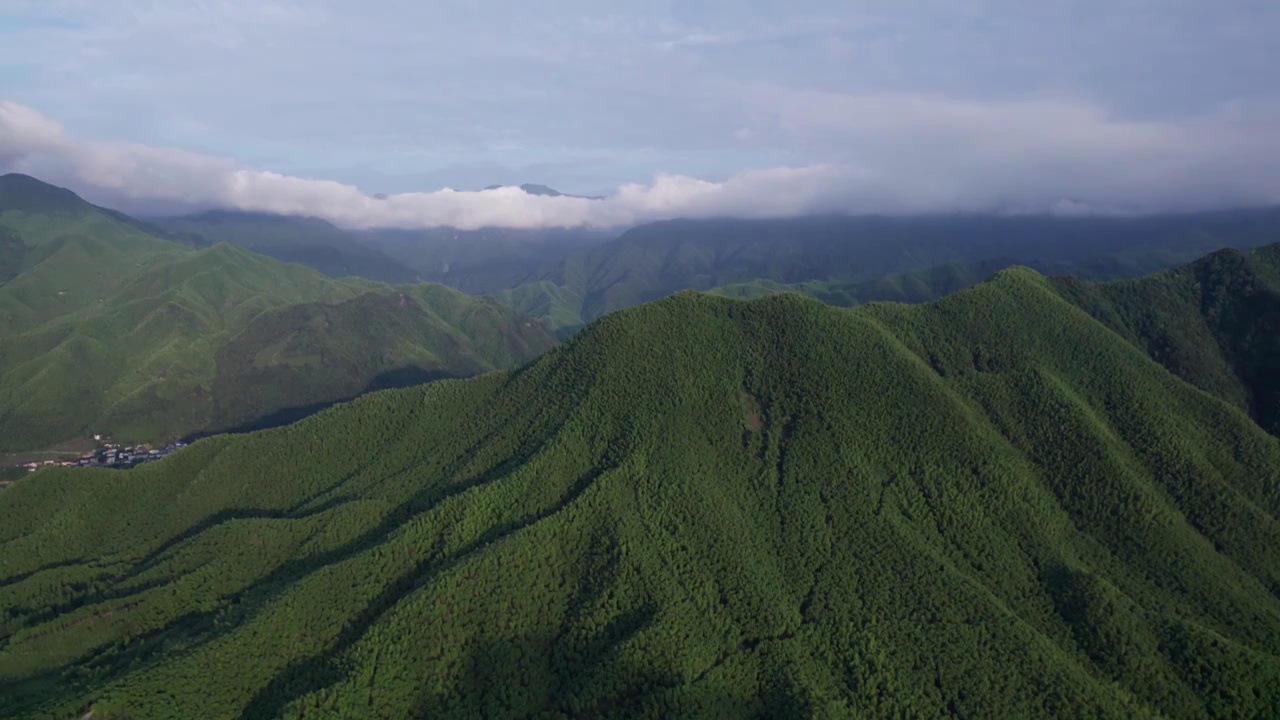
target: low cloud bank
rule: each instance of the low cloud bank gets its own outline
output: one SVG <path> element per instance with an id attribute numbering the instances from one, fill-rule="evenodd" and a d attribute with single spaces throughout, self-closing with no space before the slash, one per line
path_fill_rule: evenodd
<path id="1" fill-rule="evenodd" d="M 986 212 L 1134 213 L 1280 203 L 1280 145 L 1272 131 L 1280 116 L 1275 110 L 1234 108 L 1180 122 L 1121 122 L 1086 104 L 1065 102 L 978 103 L 912 96 L 861 98 L 812 96 L 782 98 L 795 112 L 777 114 L 768 132 L 779 143 L 806 150 L 805 158 L 829 148 L 830 162 L 743 172 L 719 183 L 659 172 L 649 184 L 627 184 L 602 200 L 531 195 L 511 186 L 479 191 L 438 190 L 373 197 L 350 185 L 247 168 L 230 159 L 130 143 L 106 143 L 71 136 L 58 123 L 24 105 L 0 100 L 0 172 L 23 172 L 73 189 L 102 204 L 131 207 L 216 208 L 318 217 L 351 228 L 393 227 L 530 228 L 626 225 L 675 217 L 781 217 L 828 212 L 869 213 Z"/>

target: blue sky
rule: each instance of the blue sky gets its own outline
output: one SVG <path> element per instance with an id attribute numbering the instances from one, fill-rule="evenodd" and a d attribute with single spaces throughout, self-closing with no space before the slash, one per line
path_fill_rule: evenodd
<path id="1" fill-rule="evenodd" d="M 502 2 L 284 1 L 7 0 L 0 3 L 0 98 L 61 126 L 62 149 L 34 150 L 10 138 L 7 163 L 136 199 L 162 194 L 139 179 L 89 166 L 106 156 L 139 170 L 128 146 L 146 146 L 148 163 L 162 163 L 163 154 L 219 158 L 240 168 L 355 185 L 362 193 L 424 193 L 442 188 L 475 189 L 494 183 L 543 182 L 571 192 L 608 193 L 630 182 L 648 187 L 644 213 L 676 212 L 684 205 L 657 190 L 656 172 L 677 177 L 685 190 L 764 174 L 805 168 L 857 194 L 823 187 L 794 209 L 965 209 L 1023 204 L 1031 208 L 1085 194 L 1090 205 L 1153 209 L 1280 201 L 1274 124 L 1280 104 L 1280 4 L 1270 0 L 1049 0 L 787 1 Z M 160 199 L 225 204 L 229 195 L 185 189 Z M 175 183 L 184 170 L 168 166 L 151 172 Z M 712 204 L 718 213 L 736 207 L 725 198 Z M 742 203 L 755 204 L 758 187 Z"/>

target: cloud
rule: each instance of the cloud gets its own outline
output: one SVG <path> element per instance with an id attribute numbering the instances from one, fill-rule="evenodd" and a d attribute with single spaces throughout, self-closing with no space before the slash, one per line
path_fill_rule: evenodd
<path id="1" fill-rule="evenodd" d="M 676 176 L 722 179 L 758 168 L 840 166 L 852 176 L 850 199 L 878 197 L 877 203 L 925 204 L 929 196 L 973 205 L 997 186 L 1033 185 L 1050 195 L 1056 185 L 1149 186 L 1168 193 L 1161 169 L 1178 144 L 1215 169 L 1247 153 L 1216 146 L 1245 132 L 1218 109 L 1240 100 L 1257 107 L 1280 100 L 1274 68 L 1280 65 L 1280 3 L 932 0 L 904 3 L 845 0 L 644 2 L 567 0 L 407 3 L 390 0 L 211 0 L 177 5 L 149 0 L 8 0 L 0 54 L 5 96 L 56 118 L 76 137 L 182 148 L 287 175 L 326 178 L 385 192 L 537 181 L 582 194 L 637 181 L 650 185 L 657 169 Z M 1267 169 L 1246 163 L 1238 176 L 1219 169 L 1227 184 L 1254 184 Z M 1193 126 L 1205 118 L 1219 138 Z M 1177 160 L 1172 171 L 1184 172 L 1192 163 Z M 1208 184 L 1195 180 L 1188 195 Z M 1134 176 L 1126 185 L 1111 175 Z"/>
<path id="2" fill-rule="evenodd" d="M 1180 121 L 1119 120 L 1095 104 L 1062 98 L 980 102 L 929 95 L 843 95 L 754 86 L 747 109 L 770 119 L 751 133 L 778 136 L 778 142 L 827 155 L 829 162 L 748 170 L 715 182 L 681 174 L 657 173 L 649 183 L 627 183 L 603 200 L 529 195 L 512 186 L 480 191 L 409 192 L 373 197 L 353 185 L 245 167 L 233 159 L 140 144 L 104 142 L 75 137 L 41 113 L 14 102 L 0 101 L 0 170 L 25 172 L 68 186 L 103 204 L 130 207 L 222 208 L 319 217 L 346 227 L 518 227 L 619 226 L 666 218 L 725 216 L 763 218 L 828 212 L 889 213 L 1013 210 L 1021 212 L 1145 212 L 1280 203 L 1280 148 L 1271 131 L 1280 121 L 1280 107 L 1235 105 Z"/>

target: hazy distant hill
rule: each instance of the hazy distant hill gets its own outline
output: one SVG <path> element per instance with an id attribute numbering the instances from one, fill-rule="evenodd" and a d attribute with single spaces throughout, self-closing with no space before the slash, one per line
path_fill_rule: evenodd
<path id="1" fill-rule="evenodd" d="M 364 389 L 447 375 L 468 375 L 523 363 L 555 342 L 538 324 L 493 302 L 434 285 L 397 288 L 357 278 L 334 280 L 300 265 L 287 265 L 224 243 L 198 250 L 154 237 L 64 190 L 21 176 L 0 177 L 0 249 L 7 278 L 0 286 L 0 450 L 39 448 L 86 433 L 105 432 L 128 440 L 154 440 L 249 423 L 277 412 L 294 412 L 355 395 Z"/>
<path id="2" fill-rule="evenodd" d="M 491 290 L 503 301 L 543 318 L 554 330 L 568 329 L 616 309 L 656 299 L 681 289 L 708 289 L 730 286 L 729 293 L 755 295 L 765 288 L 801 284 L 800 289 L 854 298 L 859 287 L 889 275 L 904 279 L 966 265 L 973 269 L 1019 263 L 1047 272 L 1078 274 L 1091 279 L 1130 277 L 1181 264 L 1220 247 L 1250 248 L 1280 238 L 1280 208 L 1132 218 L 1022 216 L 824 217 L 772 220 L 683 220 L 654 223 L 631 229 L 612 242 L 572 251 L 518 287 Z M 920 294 L 908 290 L 903 299 L 931 299 L 955 288 L 955 283 L 938 275 L 940 292 Z"/>
<path id="3" fill-rule="evenodd" d="M 219 210 L 183 217 L 156 219 L 153 224 L 196 245 L 206 245 L 218 242 L 229 242 L 282 261 L 304 264 L 332 277 L 358 276 L 390 283 L 414 282 L 417 274 L 405 265 L 374 248 L 359 242 L 347 232 L 321 219 Z"/>
<path id="4" fill-rule="evenodd" d="M 489 228 L 477 230 L 461 230 L 454 228 L 388 229 L 362 231 L 355 235 L 360 241 L 400 262 L 422 280 L 442 283 L 472 294 L 491 293 L 535 281 L 571 253 L 612 240 L 618 235 L 616 231 L 584 229 L 517 229 Z"/>
<path id="5" fill-rule="evenodd" d="M 8 717 L 416 717 L 1268 717 L 1280 706 L 1280 445 L 1237 407 L 1183 382 L 1107 325 L 1063 299 L 1057 284 L 1026 268 L 1013 268 L 934 304 L 835 308 L 789 293 L 746 302 L 688 292 L 605 317 L 523 370 L 375 394 L 272 431 L 207 439 L 161 462 L 126 472 L 45 470 L 0 492 L 0 713 Z M 1246 307 L 1239 285 L 1227 283 L 1224 306 Z M 1195 326 L 1202 314 L 1168 311 Z"/>

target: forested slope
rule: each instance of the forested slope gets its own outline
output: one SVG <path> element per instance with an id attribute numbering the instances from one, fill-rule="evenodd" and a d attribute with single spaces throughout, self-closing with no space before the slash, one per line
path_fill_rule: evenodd
<path id="1" fill-rule="evenodd" d="M 765 280 L 731 284 L 710 289 L 710 293 L 743 299 L 751 299 L 781 292 L 796 292 L 814 298 L 831 305 L 850 307 L 868 302 L 881 301 L 916 303 L 931 301 L 982 282 L 1001 269 L 1017 264 L 1013 260 L 995 259 L 970 264 L 957 261 L 885 276 L 874 280 L 856 283 L 845 283 L 817 280 L 810 280 L 788 284 Z"/>
<path id="2" fill-rule="evenodd" d="M 205 246 L 222 242 L 235 244 L 284 262 L 303 264 L 331 277 L 357 276 L 390 283 L 415 282 L 417 272 L 375 248 L 358 241 L 349 233 L 321 219 L 228 211 L 211 211 L 195 215 L 154 220 L 157 226 L 196 246 Z"/>
<path id="3" fill-rule="evenodd" d="M 196 250 L 150 234 L 145 224 L 91 205 L 69 192 L 24 176 L 0 176 L 0 436 L 0 451 L 43 448 L 74 437 L 105 432 L 123 441 L 154 441 L 269 420 L 279 412 L 289 418 L 368 389 L 444 376 L 470 375 L 527 362 L 556 341 L 538 324 L 494 302 L 435 285 L 394 287 L 358 278 L 332 279 L 301 265 L 283 263 L 224 243 Z"/>
<path id="4" fill-rule="evenodd" d="M 1023 267 L 935 303 L 834 308 L 788 293 L 748 302 L 688 293 L 608 316 L 522 370 L 369 395 L 283 428 L 201 441 L 167 459 L 127 472 L 44 470 L 0 493 L 0 716 L 265 717 L 1274 717 L 1280 710 L 1280 445 L 1241 410 L 1184 382 Z"/>
<path id="5" fill-rule="evenodd" d="M 1051 280 L 1062 295 L 1130 340 L 1178 376 L 1247 410 L 1267 431 L 1280 436 L 1280 242 L 1247 253 L 1229 249 L 1216 252 L 1187 266 L 1142 278 L 1095 285 L 1068 276 Z"/>

